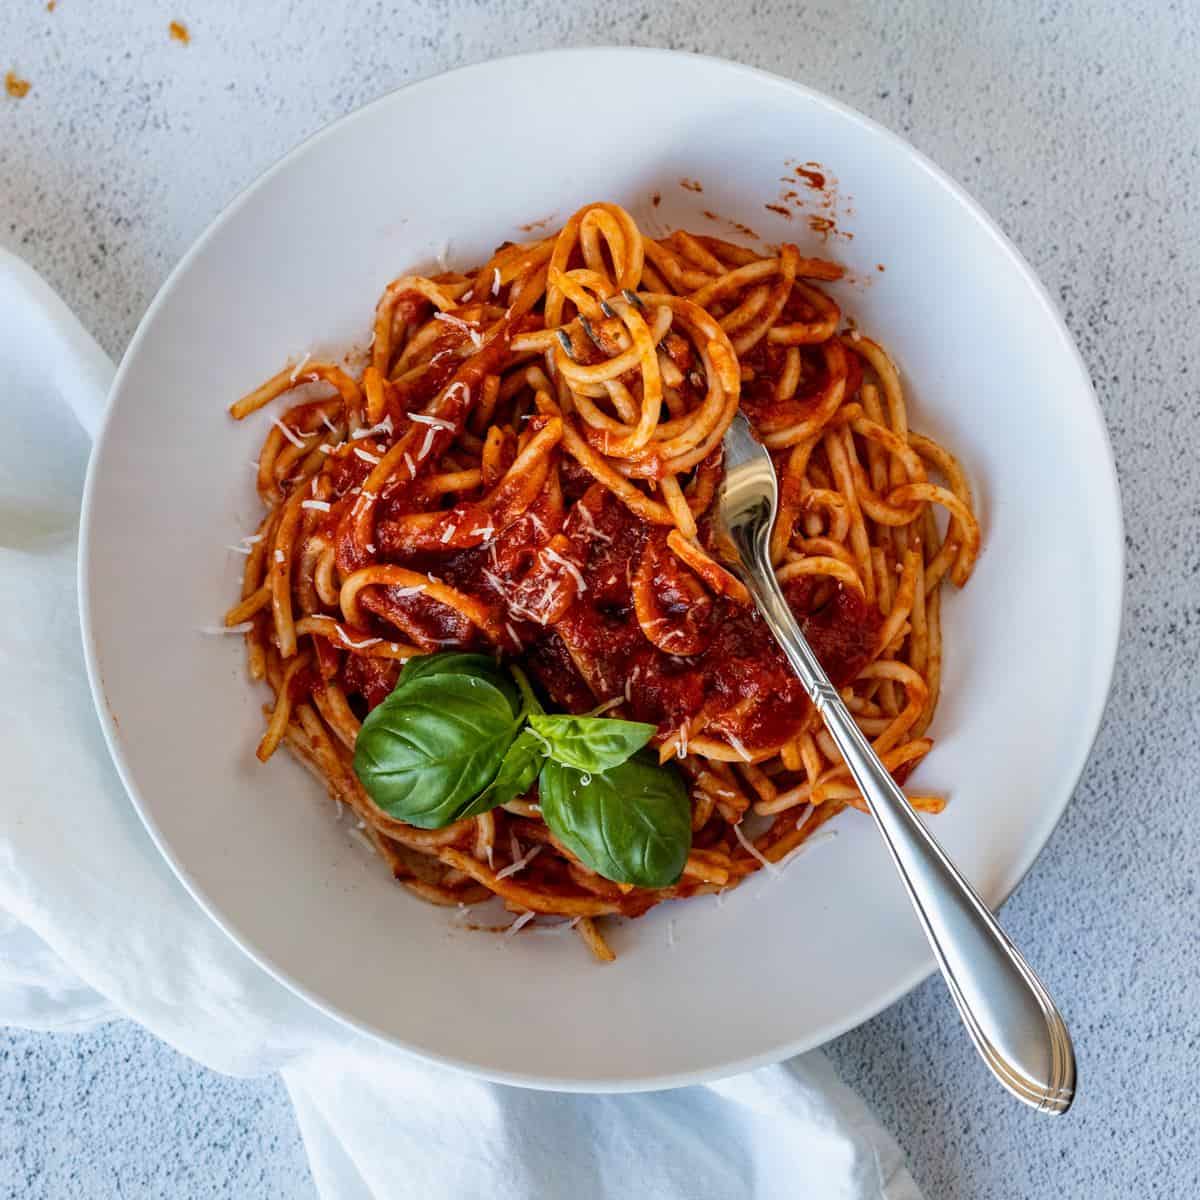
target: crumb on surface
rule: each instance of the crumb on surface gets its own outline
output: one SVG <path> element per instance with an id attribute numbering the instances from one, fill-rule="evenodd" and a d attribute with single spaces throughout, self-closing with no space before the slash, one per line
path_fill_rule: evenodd
<path id="1" fill-rule="evenodd" d="M 187 27 L 184 23 L 177 21 L 171 21 L 169 25 L 169 35 L 173 38 L 186 46 L 190 41 L 190 35 Z"/>
<path id="2" fill-rule="evenodd" d="M 20 99 L 26 96 L 32 86 L 28 80 L 18 77 L 14 70 L 9 70 L 5 77 L 5 89 L 8 95 L 15 99 Z"/>

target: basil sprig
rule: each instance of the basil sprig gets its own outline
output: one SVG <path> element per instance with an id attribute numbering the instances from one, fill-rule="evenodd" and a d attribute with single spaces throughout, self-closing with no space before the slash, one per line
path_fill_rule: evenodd
<path id="1" fill-rule="evenodd" d="M 641 752 L 654 733 L 653 725 L 600 717 L 545 713 L 522 672 L 514 666 L 511 675 L 485 655 L 442 652 L 408 660 L 392 693 L 364 721 L 355 746 L 354 771 L 377 805 L 391 816 L 423 828 L 439 828 L 465 817 L 479 815 L 524 794 L 537 782 L 543 818 L 553 833 L 588 867 L 612 881 L 647 887 L 667 887 L 680 877 L 691 846 L 691 823 L 686 789 L 676 769 Z"/>

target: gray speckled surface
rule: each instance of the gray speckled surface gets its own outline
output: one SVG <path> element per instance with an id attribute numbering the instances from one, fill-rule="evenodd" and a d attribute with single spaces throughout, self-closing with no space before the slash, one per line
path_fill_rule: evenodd
<path id="1" fill-rule="evenodd" d="M 1200 836 L 1191 811 L 1200 774 L 1200 428 L 1194 418 L 1200 404 L 1200 200 L 1200 9 L 1188 1 L 989 0 L 974 4 L 700 0 L 687 6 L 531 0 L 273 4 L 112 2 L 102 8 L 75 0 L 6 0 L 0 26 L 0 73 L 12 67 L 34 84 L 24 101 L 0 97 L 0 239 L 19 250 L 55 285 L 116 356 L 166 272 L 229 197 L 307 133 L 404 80 L 497 53 L 557 45 L 631 41 L 722 54 L 799 78 L 855 105 L 908 137 L 966 185 L 1012 236 L 1060 301 L 1099 388 L 1123 481 L 1129 552 L 1125 635 L 1111 708 L 1081 787 L 1047 850 L 1005 911 L 1008 927 L 1047 977 L 1071 1022 L 1080 1052 L 1082 1096 L 1066 1121 L 1051 1124 L 1008 1102 L 984 1075 L 936 981 L 831 1047 L 833 1060 L 907 1146 L 917 1180 L 934 1197 L 1200 1196 L 1200 1125 L 1195 1085 L 1200 1024 L 1200 946 L 1195 915 Z M 9 1032 L 0 1035 L 0 1193 L 25 1196 L 308 1195 L 312 1190 L 285 1094 L 277 1081 L 225 1080 L 193 1066 L 133 1027 L 118 1024 L 76 1040 Z M 170 18 L 188 21 L 193 41 L 185 48 L 167 37 Z"/>

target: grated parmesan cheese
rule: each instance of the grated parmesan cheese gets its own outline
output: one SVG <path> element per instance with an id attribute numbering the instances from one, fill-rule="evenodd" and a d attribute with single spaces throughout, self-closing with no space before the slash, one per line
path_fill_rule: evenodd
<path id="1" fill-rule="evenodd" d="M 494 267 L 491 290 L 491 296 L 498 296 L 501 285 L 501 274 L 498 267 Z"/>
<path id="2" fill-rule="evenodd" d="M 577 565 L 564 557 L 550 547 L 546 547 L 545 552 L 548 558 L 566 568 L 576 582 L 578 589 L 581 594 L 587 591 L 587 586 Z"/>
<path id="3" fill-rule="evenodd" d="M 481 573 L 490 584 L 497 591 L 507 600 L 508 598 L 506 582 L 500 577 L 493 572 L 484 568 Z"/>
<path id="4" fill-rule="evenodd" d="M 441 536 L 440 541 L 444 544 L 448 543 L 457 531 L 457 527 L 454 525 L 448 525 Z"/>
<path id="5" fill-rule="evenodd" d="M 591 510 L 585 505 L 580 503 L 575 506 L 573 511 L 579 514 L 589 536 L 604 543 L 612 543 L 612 537 L 601 532 L 596 525 Z"/>
<path id="6" fill-rule="evenodd" d="M 232 626 L 214 625 L 200 627 L 198 632 L 207 636 L 217 636 L 249 633 L 254 627 L 253 621 L 246 621 Z"/>
<path id="7" fill-rule="evenodd" d="M 743 743 L 732 733 L 726 730 L 723 734 L 731 747 L 745 762 L 752 762 L 752 756 Z"/>
<path id="8" fill-rule="evenodd" d="M 395 588 L 391 591 L 394 598 L 403 598 L 415 595 L 422 594 L 426 591 L 426 585 L 422 584 Z"/>
<path id="9" fill-rule="evenodd" d="M 350 436 L 350 440 L 357 440 L 383 433 L 391 436 L 395 431 L 390 414 L 379 423 L 373 426 L 355 430 Z"/>
<path id="10" fill-rule="evenodd" d="M 356 446 L 352 452 L 362 460 L 372 465 L 378 465 L 382 459 L 368 452 L 362 448 Z"/>
<path id="11" fill-rule="evenodd" d="M 504 936 L 510 937 L 516 934 L 527 924 L 534 919 L 535 913 L 531 911 L 526 911 L 517 917 L 505 931 Z"/>
<path id="12" fill-rule="evenodd" d="M 332 509 L 330 503 L 324 501 L 312 499 L 306 499 L 301 504 L 301 508 L 319 511 L 328 512 Z"/>
<path id="13" fill-rule="evenodd" d="M 407 412 L 406 415 L 414 422 L 428 425 L 444 429 L 453 432 L 455 428 L 453 423 L 441 417 L 424 413 L 417 413 Z"/>
<path id="14" fill-rule="evenodd" d="M 291 373 L 290 378 L 291 383 L 296 383 L 299 375 L 311 357 L 311 351 L 306 351 Z"/>
<path id="15" fill-rule="evenodd" d="M 303 438 L 298 435 L 279 418 L 274 418 L 273 424 L 278 427 L 290 443 L 299 448 L 304 448 L 305 444 Z"/>
<path id="16" fill-rule="evenodd" d="M 483 338 L 481 333 L 465 320 L 445 312 L 438 312 L 433 314 L 434 318 L 454 328 L 467 335 L 477 349 L 483 346 Z"/>
<path id="17" fill-rule="evenodd" d="M 405 463 L 409 470 L 411 478 L 415 478 L 417 472 L 415 464 L 410 454 L 406 451 L 403 456 Z"/>
<path id="18" fill-rule="evenodd" d="M 777 865 L 768 860 L 765 856 L 744 833 L 740 822 L 732 826 L 735 836 L 748 853 L 760 863 L 769 874 L 773 875 L 778 874 L 779 869 Z"/>
<path id="19" fill-rule="evenodd" d="M 340 640 L 345 645 L 350 648 L 358 650 L 367 648 L 381 643 L 382 638 L 367 638 L 360 641 L 356 642 L 348 636 L 340 626 L 335 626 Z"/>
<path id="20" fill-rule="evenodd" d="M 322 409 L 321 414 L 321 418 L 327 429 L 336 436 L 338 433 L 338 429 L 329 419 L 328 415 Z"/>
<path id="21" fill-rule="evenodd" d="M 285 556 L 282 550 L 277 548 L 274 552 L 274 562 L 282 564 L 285 560 Z"/>
<path id="22" fill-rule="evenodd" d="M 544 848 L 541 844 L 536 844 L 525 854 L 497 873 L 497 880 L 505 879 L 516 874 L 525 868 Z"/>
<path id="23" fill-rule="evenodd" d="M 251 555 L 253 551 L 251 547 L 242 545 L 230 545 L 225 548 L 232 552 L 247 556 Z"/>

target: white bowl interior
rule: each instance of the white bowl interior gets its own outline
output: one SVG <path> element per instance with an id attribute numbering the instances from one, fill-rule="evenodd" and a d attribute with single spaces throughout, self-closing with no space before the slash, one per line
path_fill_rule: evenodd
<path id="1" fill-rule="evenodd" d="M 495 62 L 445 75 L 386 97 L 307 143 L 239 199 L 182 263 L 146 317 L 123 363 L 89 480 L 82 591 L 90 665 L 117 765 L 157 840 L 201 902 L 263 964 L 330 1012 L 423 1054 L 495 1077 L 547 1087 L 655 1087 L 724 1072 L 818 1044 L 883 1007 L 928 971 L 932 961 L 894 873 L 868 820 L 849 812 L 778 880 L 759 878 L 727 897 L 666 906 L 614 933 L 618 963 L 601 968 L 561 935 L 502 938 L 455 928 L 452 915 L 409 898 L 348 834 L 317 785 L 282 753 L 265 768 L 254 759 L 264 693 L 246 684 L 240 640 L 201 636 L 234 598 L 240 559 L 224 550 L 258 519 L 250 466 L 270 416 L 232 423 L 225 405 L 293 357 L 366 343 L 374 299 L 392 276 L 431 262 L 447 241 L 452 264 L 475 263 L 533 219 L 563 220 L 585 200 L 615 198 L 652 226 L 728 231 L 704 209 L 848 263 L 856 279 L 835 289 L 849 315 L 892 350 L 910 392 L 913 423 L 958 453 L 976 488 L 986 543 L 974 580 L 944 604 L 946 667 L 933 751 L 915 779 L 953 797 L 935 833 L 990 902 L 1006 896 L 1046 840 L 1073 787 L 1099 720 L 1111 669 L 1120 600 L 1120 522 L 1110 452 L 1079 357 L 1027 267 L 966 198 L 900 141 L 840 106 L 788 83 L 728 64 L 656 52 L 582 51 Z M 822 242 L 803 220 L 773 213 L 790 160 L 816 160 L 837 177 L 851 239 Z"/>

